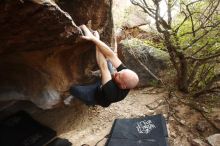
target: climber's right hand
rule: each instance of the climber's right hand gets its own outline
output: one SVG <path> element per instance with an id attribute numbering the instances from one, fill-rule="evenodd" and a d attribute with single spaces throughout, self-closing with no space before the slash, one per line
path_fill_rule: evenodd
<path id="1" fill-rule="evenodd" d="M 83 25 L 79 26 L 83 32 L 84 35 L 80 37 L 83 39 L 87 40 L 92 41 L 96 39 L 97 39 L 92 33 L 86 26 L 87 25 Z"/>
<path id="2" fill-rule="evenodd" d="M 98 39 L 100 39 L 100 35 L 99 35 L 98 31 L 93 31 L 93 35 Z"/>

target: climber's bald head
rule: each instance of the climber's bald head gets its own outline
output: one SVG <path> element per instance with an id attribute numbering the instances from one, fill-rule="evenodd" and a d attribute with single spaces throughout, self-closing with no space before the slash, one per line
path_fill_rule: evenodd
<path id="1" fill-rule="evenodd" d="M 138 75 L 133 71 L 129 69 L 124 69 L 120 71 L 115 73 L 114 75 L 114 79 L 115 81 L 121 89 L 132 89 L 136 87 L 139 81 Z"/>

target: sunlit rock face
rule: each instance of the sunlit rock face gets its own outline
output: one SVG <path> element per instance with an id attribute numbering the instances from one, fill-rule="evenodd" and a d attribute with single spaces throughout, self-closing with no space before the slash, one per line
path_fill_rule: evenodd
<path id="1" fill-rule="evenodd" d="M 2 0 L 0 4 L 0 66 L 1 70 L 0 75 L 0 101 L 11 100 L 27 100 L 31 101 L 41 108 L 46 109 L 52 108 L 62 104 L 64 99 L 63 93 L 67 92 L 71 84 L 82 84 L 90 82 L 94 79 L 89 75 L 89 71 L 97 68 L 95 57 L 95 47 L 91 42 L 87 42 L 80 39 L 80 30 L 78 26 L 89 22 L 92 29 L 95 29 L 101 32 L 101 37 L 110 45 L 112 38 L 112 30 L 111 5 L 111 1 L 95 0 L 86 0 L 82 1 L 78 0 L 60 0 L 56 5 L 53 1 L 47 0 Z"/>

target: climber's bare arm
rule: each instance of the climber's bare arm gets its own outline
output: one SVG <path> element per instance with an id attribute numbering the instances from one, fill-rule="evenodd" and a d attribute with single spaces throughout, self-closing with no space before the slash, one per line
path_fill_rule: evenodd
<path id="1" fill-rule="evenodd" d="M 100 69 L 101 74 L 102 84 L 103 85 L 105 84 L 112 79 L 112 78 L 107 65 L 107 62 L 104 56 L 99 50 L 100 49 L 96 49 L 96 55 L 97 63 Z"/>
<path id="2" fill-rule="evenodd" d="M 94 42 L 101 53 L 112 62 L 113 66 L 116 68 L 122 63 L 120 59 L 118 58 L 117 54 L 114 53 L 109 46 L 108 46 L 103 42 L 94 36 L 90 31 L 85 25 L 84 25 L 80 26 L 80 27 L 84 33 L 84 37 L 83 35 L 82 38 L 87 40 L 92 41 Z"/>
<path id="3" fill-rule="evenodd" d="M 114 50 L 113 50 L 116 55 L 118 56 L 118 53 L 117 55 L 118 51 L 117 39 L 118 38 L 114 37 Z"/>
<path id="4" fill-rule="evenodd" d="M 96 46 L 96 57 L 97 63 L 100 69 L 102 81 L 102 85 L 103 85 L 108 82 L 108 81 L 112 79 L 111 75 L 108 69 L 107 62 L 104 56 L 99 50 Z M 93 35 L 98 39 L 100 39 L 99 33 L 96 31 L 92 33 L 94 34 Z"/>

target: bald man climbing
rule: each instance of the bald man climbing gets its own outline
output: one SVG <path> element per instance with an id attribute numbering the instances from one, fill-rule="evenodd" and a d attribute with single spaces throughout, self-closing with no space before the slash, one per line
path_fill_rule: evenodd
<path id="1" fill-rule="evenodd" d="M 80 27 L 83 32 L 84 36 L 81 37 L 86 40 L 91 41 L 96 45 L 96 57 L 97 63 L 100 69 L 101 75 L 101 80 L 93 84 L 85 86 L 73 86 L 70 88 L 70 92 L 74 97 L 78 98 L 84 102 L 88 105 L 99 105 L 103 107 L 107 107 L 112 103 L 120 101 L 124 99 L 132 88 L 136 87 L 139 81 L 139 79 L 136 73 L 131 70 L 126 68 L 116 54 L 103 42 L 99 39 L 99 35 L 97 31 L 93 32 L 93 33 L 84 25 L 80 26 Z M 109 60 L 115 68 L 116 68 L 117 72 L 114 72 L 111 76 L 110 69 L 109 71 L 107 60 Z"/>

